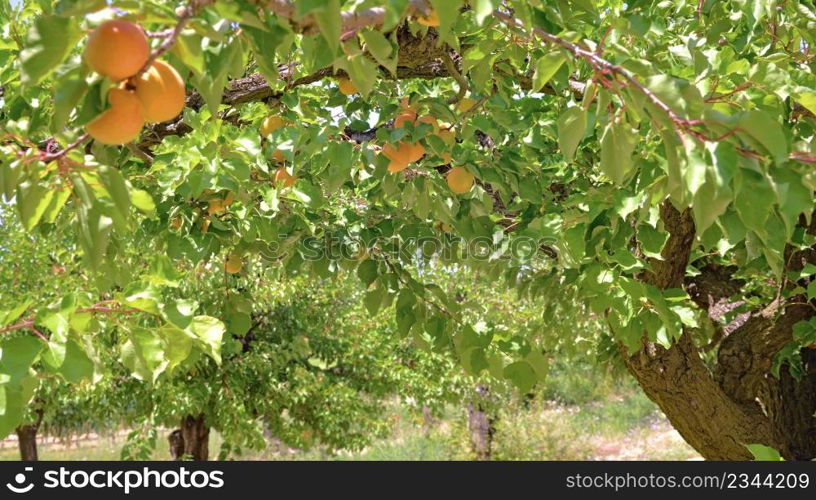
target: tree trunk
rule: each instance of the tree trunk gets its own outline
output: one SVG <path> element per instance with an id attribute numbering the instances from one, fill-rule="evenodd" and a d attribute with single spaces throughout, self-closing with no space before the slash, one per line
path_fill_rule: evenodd
<path id="1" fill-rule="evenodd" d="M 491 459 L 492 451 L 492 442 L 495 431 L 495 419 L 490 416 L 486 410 L 488 393 L 487 387 L 479 385 L 476 389 L 478 395 L 475 401 L 471 401 L 468 406 L 467 412 L 468 416 L 468 426 L 470 434 L 470 441 L 477 460 L 482 461 L 487 461 Z"/>
<path id="2" fill-rule="evenodd" d="M 22 461 L 38 461 L 37 439 L 38 425 L 32 424 L 28 424 L 17 427 L 16 432 L 18 439 L 18 444 L 20 455 Z"/>
<path id="3" fill-rule="evenodd" d="M 173 460 L 184 460 L 184 442 L 181 429 L 174 429 L 168 436 L 169 446 L 169 450 Z"/>
<path id="4" fill-rule="evenodd" d="M 793 325 L 814 315 L 813 309 L 805 299 L 793 297 L 785 300 L 778 300 L 758 312 L 741 315 L 716 338 L 714 346 L 720 341 L 716 365 L 711 368 L 701 357 L 701 347 L 695 346 L 690 331 L 684 331 L 680 339 L 667 349 L 643 339 L 641 349 L 632 354 L 621 348 L 625 364 L 650 399 L 656 403 L 685 440 L 705 458 L 715 460 L 747 460 L 753 458 L 745 444 L 762 444 L 777 449 L 787 460 L 813 460 L 816 455 L 816 351 L 802 349 L 804 376 L 799 380 L 793 379 L 786 366 L 781 367 L 779 379 L 769 374 L 775 356 L 792 338 Z M 663 260 L 651 259 L 650 271 L 639 277 L 642 281 L 659 289 L 684 288 L 698 305 L 709 312 L 709 318 L 716 319 L 719 310 L 729 305 L 727 300 L 741 288 L 718 268 L 704 269 L 699 277 L 686 278 L 685 272 L 695 236 L 693 220 L 689 210 L 680 212 L 667 202 L 661 208 L 661 219 L 670 236 L 662 251 Z M 788 262 L 812 259 L 813 255 L 798 255 L 789 250 L 786 254 Z"/>
<path id="5" fill-rule="evenodd" d="M 189 459 L 197 461 L 204 461 L 208 460 L 208 446 L 210 429 L 205 422 L 204 414 L 200 414 L 197 416 L 188 415 L 181 419 L 181 428 L 173 431 L 168 437 L 170 444 L 170 452 L 174 459 L 178 460 L 185 459 Z"/>

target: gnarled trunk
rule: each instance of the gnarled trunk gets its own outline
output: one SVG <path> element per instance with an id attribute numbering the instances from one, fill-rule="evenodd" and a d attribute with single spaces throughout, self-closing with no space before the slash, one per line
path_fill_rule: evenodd
<path id="1" fill-rule="evenodd" d="M 181 428 L 173 431 L 168 437 L 172 457 L 177 460 L 188 459 L 199 461 L 204 461 L 208 460 L 208 449 L 210 428 L 206 425 L 204 415 L 200 414 L 196 416 L 188 415 L 181 419 Z"/>
<path id="2" fill-rule="evenodd" d="M 649 398 L 655 401 L 684 439 L 706 459 L 721 460 L 745 460 L 753 457 L 744 445 L 753 443 L 774 447 L 788 460 L 813 460 L 816 455 L 816 352 L 808 349 L 801 350 L 805 375 L 799 380 L 794 379 L 783 365 L 778 379 L 769 374 L 775 356 L 792 338 L 791 329 L 796 322 L 813 317 L 813 308 L 804 300 L 794 297 L 784 301 L 778 300 L 760 311 L 740 316 L 721 333 L 716 365 L 712 369 L 701 359 L 701 348 L 695 345 L 689 331 L 685 331 L 677 342 L 667 349 L 645 340 L 640 350 L 631 356 L 622 346 L 624 361 Z M 660 289 L 685 288 L 696 303 L 709 312 L 709 317 L 716 319 L 717 312 L 739 288 L 717 269 L 706 269 L 700 277 L 686 278 L 685 273 L 695 234 L 690 210 L 680 212 L 667 202 L 661 208 L 661 218 L 670 236 L 662 251 L 663 260 L 651 260 L 652 270 L 640 277 L 645 282 Z M 789 251 L 789 262 L 806 259 Z"/>
<path id="3" fill-rule="evenodd" d="M 18 439 L 18 445 L 20 453 L 20 457 L 22 461 L 38 461 L 37 439 L 38 425 L 32 424 L 26 424 L 16 428 L 16 432 Z"/>

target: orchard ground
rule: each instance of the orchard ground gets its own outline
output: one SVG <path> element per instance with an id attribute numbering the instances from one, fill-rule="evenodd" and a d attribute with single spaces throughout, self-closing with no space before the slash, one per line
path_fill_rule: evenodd
<path id="1" fill-rule="evenodd" d="M 700 460 L 700 456 L 682 440 L 657 407 L 642 394 L 632 382 L 619 376 L 598 373 L 600 369 L 589 364 L 556 370 L 531 404 L 514 404 L 500 413 L 493 445 L 493 459 L 505 460 Z M 264 451 L 252 451 L 235 458 L 255 460 L 472 460 L 464 408 L 448 407 L 442 418 L 427 420 L 418 412 L 394 400 L 389 405 L 390 434 L 361 450 L 332 453 L 322 449 L 300 450 L 287 446 L 270 437 Z M 94 433 L 90 428 L 86 434 L 61 437 L 43 436 L 40 442 L 41 460 L 118 460 L 128 431 Z M 170 458 L 166 437 L 170 430 L 162 429 L 152 459 L 165 460 Z M 16 441 L 7 438 L 0 449 L 0 460 L 19 460 Z M 209 443 L 216 457 L 222 444 L 221 436 L 214 432 Z"/>

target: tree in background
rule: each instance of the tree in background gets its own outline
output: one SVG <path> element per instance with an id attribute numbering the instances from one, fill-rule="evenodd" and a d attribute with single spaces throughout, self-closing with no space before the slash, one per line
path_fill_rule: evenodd
<path id="1" fill-rule="evenodd" d="M 144 379 L 170 379 L 204 356 L 220 364 L 235 332 L 229 311 L 198 300 L 200 277 L 223 270 L 223 291 L 238 289 L 248 267 L 327 277 L 352 269 L 368 289 L 363 301 L 370 314 L 391 309 L 400 335 L 451 351 L 468 373 L 487 373 L 526 391 L 545 375 L 542 338 L 524 335 L 509 342 L 471 323 L 468 311 L 424 272 L 431 261 L 470 267 L 495 283 L 531 296 L 549 288 L 579 297 L 608 328 L 611 342 L 631 373 L 689 443 L 708 459 L 749 459 L 753 443 L 771 447 L 790 460 L 816 458 L 814 316 L 813 138 L 816 87 L 811 58 L 816 11 L 805 1 L 728 2 L 444 0 L 290 2 L 285 0 L 108 3 L 83 1 L 0 3 L 5 38 L 0 44 L 1 102 L 0 190 L 33 239 L 51 225 L 64 230 L 70 260 L 81 259 L 80 279 L 61 280 L 53 298 L 33 294 L 3 304 L 0 435 L 18 428 L 40 377 L 87 378 L 97 373 L 93 361 L 106 346 L 98 332 L 117 323 L 116 355 Z M 572 339 L 573 330 L 550 333 Z M 341 254 L 354 246 L 354 259 Z"/>

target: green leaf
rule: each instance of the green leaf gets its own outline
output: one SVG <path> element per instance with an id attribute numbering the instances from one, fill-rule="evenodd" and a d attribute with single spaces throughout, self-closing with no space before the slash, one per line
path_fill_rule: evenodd
<path id="1" fill-rule="evenodd" d="M 735 196 L 734 205 L 741 220 L 745 226 L 760 235 L 766 235 L 766 223 L 773 206 L 777 201 L 775 193 L 765 177 L 755 171 L 740 167 L 735 173 Z"/>
<path id="2" fill-rule="evenodd" d="M 29 402 L 32 398 L 35 390 L 39 382 L 35 377 L 26 377 L 21 384 L 15 385 L 0 385 L 0 438 L 3 438 L 10 434 L 22 421 Z"/>
<path id="3" fill-rule="evenodd" d="M 561 115 L 558 120 L 558 143 L 565 160 L 568 164 L 573 161 L 575 151 L 585 132 L 587 120 L 587 112 L 580 106 L 574 106 L 566 109 Z"/>
<path id="4" fill-rule="evenodd" d="M 38 181 L 25 180 L 17 186 L 17 204 L 21 219 L 25 228 L 30 231 L 37 225 L 54 197 L 55 192 L 40 185 Z"/>
<path id="5" fill-rule="evenodd" d="M 475 13 L 477 24 L 482 25 L 487 17 L 490 17 L 495 9 L 500 5 L 501 1 L 499 0 L 476 0 L 471 2 Z"/>
<path id="6" fill-rule="evenodd" d="M 223 323 L 216 318 L 208 316 L 195 316 L 191 324 L 187 330 L 194 334 L 197 338 L 204 351 L 214 360 L 219 364 L 221 363 L 220 347 L 225 331 L 225 327 Z"/>
<path id="7" fill-rule="evenodd" d="M 619 121 L 611 121 L 606 127 L 601 138 L 600 168 L 615 184 L 622 185 L 635 166 L 632 155 L 638 136 L 637 132 L 630 127 L 624 120 Z"/>
<path id="8" fill-rule="evenodd" d="M 659 99 L 670 107 L 672 111 L 682 118 L 694 119 L 700 116 L 704 106 L 703 99 L 697 87 L 684 80 L 666 75 L 656 75 L 646 79 L 646 85 Z M 666 113 L 662 110 L 652 107 L 653 112 L 660 120 L 667 120 Z"/>
<path id="9" fill-rule="evenodd" d="M 120 351 L 123 364 L 129 369 L 136 378 L 154 382 L 167 367 L 169 363 L 165 357 L 163 341 L 157 330 L 153 331 L 141 328 L 131 330 L 128 334 L 128 340 L 121 346 Z"/>
<path id="10" fill-rule="evenodd" d="M 561 66 L 567 59 L 563 52 L 556 50 L 540 57 L 536 62 L 532 82 L 532 86 L 531 90 L 534 92 L 539 92 L 555 74 Z"/>
<path id="11" fill-rule="evenodd" d="M 243 28 L 247 35 L 249 40 L 261 73 L 269 82 L 274 82 L 280 78 L 278 70 L 278 62 L 275 56 L 277 48 L 281 44 L 288 34 L 285 28 L 275 23 L 270 23 L 264 30 L 249 26 L 243 25 Z"/>
<path id="12" fill-rule="evenodd" d="M 746 133 L 747 135 L 761 145 L 772 157 L 775 163 L 780 165 L 786 162 L 788 158 L 788 144 L 784 133 L 782 127 L 779 122 L 764 112 L 759 110 L 751 110 L 743 114 L 738 123 L 738 134 L 744 137 Z"/>
<path id="13" fill-rule="evenodd" d="M 367 96 L 372 91 L 377 79 L 377 65 L 361 53 L 350 56 L 347 60 L 343 61 L 345 63 L 344 68 L 348 74 L 357 89 L 363 96 Z"/>
<path id="14" fill-rule="evenodd" d="M 797 95 L 796 100 L 797 101 L 808 110 L 816 116 L 816 92 L 803 92 Z"/>
<path id="15" fill-rule="evenodd" d="M 207 65 L 202 47 L 203 37 L 194 31 L 189 30 L 183 30 L 173 46 L 172 51 L 190 70 L 200 75 L 206 72 Z"/>
<path id="16" fill-rule="evenodd" d="M 534 386 L 538 379 L 536 372 L 530 363 L 526 361 L 517 361 L 506 366 L 503 371 L 504 377 L 512 382 L 517 387 L 520 392 L 525 393 L 529 392 Z"/>
<path id="17" fill-rule="evenodd" d="M 86 351 L 78 342 L 73 339 L 68 339 L 65 344 L 64 349 L 64 361 L 55 371 L 70 383 L 77 383 L 83 380 L 91 378 L 94 372 L 94 364 Z"/>
<path id="18" fill-rule="evenodd" d="M 53 130 L 58 132 L 62 130 L 68 122 L 71 114 L 78 105 L 88 90 L 88 85 L 86 81 L 86 71 L 84 67 L 77 67 L 55 79 L 54 98 L 54 110 L 52 120 L 52 126 Z"/>
<path id="19" fill-rule="evenodd" d="M 439 18 L 439 26 L 436 28 L 442 40 L 446 40 L 451 29 L 451 28 L 456 22 L 460 15 L 460 10 L 464 0 L 429 0 L 432 6 Z"/>
<path id="20" fill-rule="evenodd" d="M 7 339 L 0 343 L 0 384 L 18 384 L 28 373 L 31 366 L 37 359 L 43 348 L 43 341 L 33 336 L 24 336 L 11 339 Z"/>
<path id="21" fill-rule="evenodd" d="M 317 22 L 321 33 L 327 42 L 333 53 L 337 52 L 340 42 L 342 25 L 340 14 L 340 4 L 339 0 L 322 0 L 323 6 L 311 12 Z"/>
<path id="22" fill-rule="evenodd" d="M 188 358 L 191 354 L 195 339 L 189 332 L 170 326 L 164 326 L 159 330 L 163 343 L 164 353 L 164 357 L 167 361 L 166 369 L 170 371 Z"/>
<path id="23" fill-rule="evenodd" d="M 363 284 L 367 287 L 377 279 L 378 275 L 378 265 L 376 261 L 371 259 L 368 259 L 359 264 L 357 271 L 357 275 Z"/>
<path id="24" fill-rule="evenodd" d="M 385 296 L 385 292 L 381 288 L 377 287 L 367 292 L 363 300 L 364 304 L 370 315 L 374 316 L 378 311 L 382 303 Z"/>
<path id="25" fill-rule="evenodd" d="M 391 43 L 379 30 L 369 29 L 361 33 L 366 44 L 368 51 L 372 54 L 379 64 L 386 68 L 391 74 L 396 74 L 397 61 L 395 48 Z"/>
<path id="26" fill-rule="evenodd" d="M 704 181 L 695 194 L 692 205 L 694 219 L 697 233 L 702 234 L 709 228 L 720 215 L 724 214 L 734 197 L 731 187 L 731 180 L 738 163 L 737 154 L 732 145 L 725 142 L 718 142 L 709 147 L 712 161 L 706 163 Z"/>
<path id="27" fill-rule="evenodd" d="M 784 461 L 779 452 L 771 447 L 759 444 L 747 444 L 746 447 L 753 455 L 755 461 Z"/>
<path id="28" fill-rule="evenodd" d="M 40 16 L 35 19 L 33 26 L 29 29 L 25 48 L 20 54 L 22 84 L 28 86 L 36 85 L 52 72 L 68 55 L 83 35 L 76 18 L 51 16 Z"/>
<path id="29" fill-rule="evenodd" d="M 131 189 L 130 192 L 131 201 L 135 207 L 147 215 L 151 215 L 155 213 L 156 207 L 149 193 L 140 189 Z"/>
<path id="30" fill-rule="evenodd" d="M 115 211 L 111 214 L 115 220 L 120 220 L 123 228 L 126 228 L 128 219 L 130 214 L 130 206 L 131 202 L 128 187 L 124 178 L 121 174 L 118 169 L 104 165 L 100 165 L 97 170 L 102 184 L 106 189 L 112 200 Z"/>

